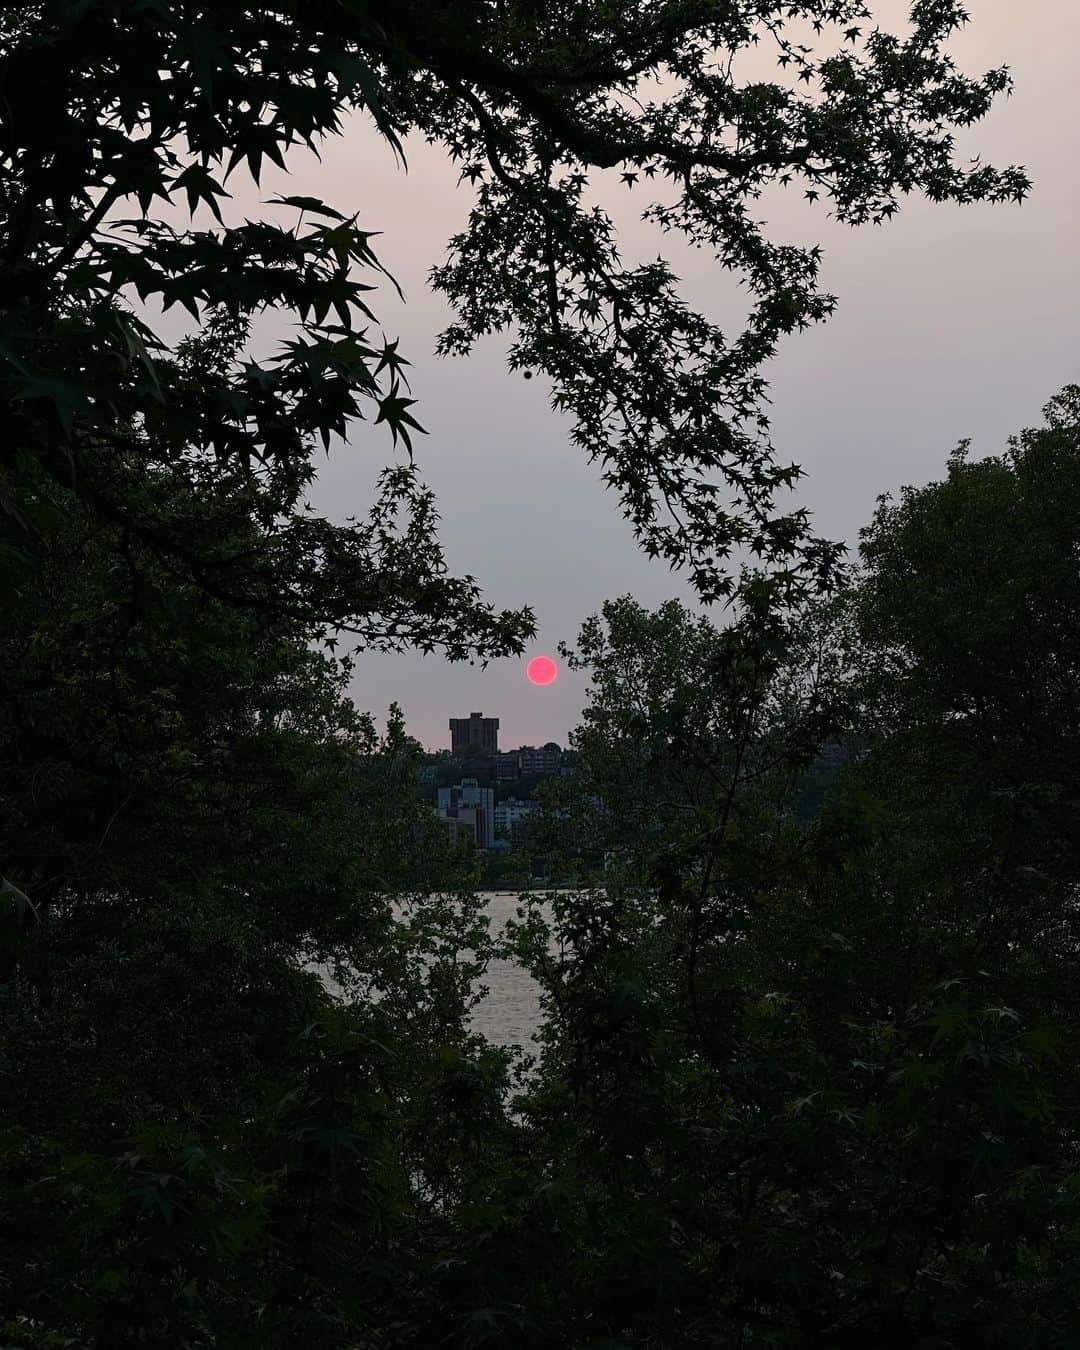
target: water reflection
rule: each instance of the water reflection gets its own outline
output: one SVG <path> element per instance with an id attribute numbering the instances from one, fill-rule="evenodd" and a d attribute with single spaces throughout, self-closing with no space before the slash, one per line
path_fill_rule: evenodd
<path id="1" fill-rule="evenodd" d="M 519 1047 L 527 1051 L 535 1050 L 534 1036 L 541 1022 L 540 990 L 536 981 L 516 963 L 508 960 L 492 960 L 481 983 L 488 988 L 488 993 L 472 1012 L 471 1026 L 493 1044 L 505 1047 Z M 490 920 L 492 937 L 500 938 L 508 920 L 514 918 L 520 902 L 520 892 L 487 893 L 486 912 Z M 328 989 L 338 997 L 344 992 L 326 969 L 316 968 Z M 550 905 L 544 904 L 539 908 L 546 919 L 552 918 Z"/>
<path id="2" fill-rule="evenodd" d="M 533 1038 L 540 1024 L 541 1014 L 539 998 L 540 990 L 536 981 L 515 962 L 496 960 L 490 963 L 483 982 L 489 989 L 488 995 L 474 1010 L 471 1022 L 473 1027 L 495 1045 L 520 1047 L 529 1050 L 534 1048 Z M 490 894 L 486 913 L 490 917 L 492 937 L 501 936 L 507 920 L 513 918 L 519 903 L 518 892 Z M 545 905 L 541 909 L 547 919 L 551 917 L 550 906 Z"/>

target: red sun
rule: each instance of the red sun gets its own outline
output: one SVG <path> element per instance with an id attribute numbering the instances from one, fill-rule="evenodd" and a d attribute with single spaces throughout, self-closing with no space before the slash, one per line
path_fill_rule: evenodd
<path id="1" fill-rule="evenodd" d="M 548 685 L 555 681 L 558 673 L 558 668 L 556 662 L 548 656 L 542 655 L 533 658 L 528 662 L 526 673 L 529 681 L 536 685 Z"/>

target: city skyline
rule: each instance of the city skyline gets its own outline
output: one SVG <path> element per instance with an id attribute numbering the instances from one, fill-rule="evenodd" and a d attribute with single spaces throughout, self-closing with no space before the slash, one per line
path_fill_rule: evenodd
<path id="1" fill-rule="evenodd" d="M 427 754 L 449 753 L 456 758 L 463 758 L 471 755 L 490 758 L 494 761 L 504 760 L 523 751 L 540 751 L 552 745 L 561 751 L 568 749 L 569 735 L 549 738 L 541 743 L 522 741 L 513 746 L 499 744 L 500 717 L 481 711 L 471 711 L 467 717 L 451 716 L 447 719 L 448 732 L 450 744 L 433 746 L 421 743 Z M 412 734 L 406 723 L 406 730 Z"/>

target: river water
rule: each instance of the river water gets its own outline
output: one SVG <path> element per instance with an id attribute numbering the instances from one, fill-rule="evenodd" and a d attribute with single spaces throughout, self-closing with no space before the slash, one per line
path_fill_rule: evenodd
<path id="1" fill-rule="evenodd" d="M 505 960 L 492 960 L 481 983 L 489 992 L 473 1011 L 470 1025 L 493 1044 L 505 1047 L 519 1047 L 530 1053 L 536 1049 L 533 1038 L 541 1022 L 540 989 L 535 980 L 516 963 Z M 486 912 L 489 918 L 491 935 L 497 938 L 501 935 L 507 921 L 514 917 L 520 902 L 520 892 L 486 892 Z M 341 994 L 341 988 L 326 970 L 313 966 L 312 970 L 318 970 L 328 989 L 337 996 Z M 540 907 L 544 917 L 551 920 L 551 908 L 545 904 Z"/>
<path id="2" fill-rule="evenodd" d="M 539 1026 L 541 1018 L 539 987 L 534 979 L 516 963 L 496 959 L 489 964 L 483 983 L 490 992 L 473 1011 L 472 1026 L 494 1045 L 520 1047 L 528 1051 L 534 1049 L 533 1037 Z M 489 893 L 486 911 L 490 920 L 492 937 L 500 936 L 507 920 L 513 918 L 519 903 L 519 894 L 515 892 Z M 550 919 L 550 912 L 545 905 L 543 912 Z"/>

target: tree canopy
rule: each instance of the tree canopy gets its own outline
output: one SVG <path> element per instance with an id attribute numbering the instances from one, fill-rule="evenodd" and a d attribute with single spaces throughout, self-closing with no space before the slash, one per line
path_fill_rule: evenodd
<path id="1" fill-rule="evenodd" d="M 791 639 L 746 645 L 745 621 L 720 631 L 672 603 L 652 615 L 626 598 L 584 626 L 575 658 L 593 675 L 592 699 L 576 735 L 598 843 L 610 849 L 602 887 L 526 905 L 510 945 L 544 985 L 546 1015 L 537 1080 L 521 1105 L 553 1191 L 539 1236 L 508 1221 L 500 1232 L 501 1276 L 545 1328 L 535 1343 L 572 1342 L 586 1329 L 621 1346 L 1066 1346 L 1076 1337 L 1077 1202 L 1077 907 L 1074 611 L 1078 590 L 1080 425 L 1076 389 L 1067 389 L 1003 455 L 972 462 L 961 449 L 944 480 L 884 501 L 862 537 L 861 568 L 838 597 L 800 616 Z M 797 774 L 816 738 L 840 739 L 848 761 L 809 826 L 793 812 Z"/>
<path id="2" fill-rule="evenodd" d="M 853 572 L 778 496 L 796 477 L 769 444 L 763 366 L 784 333 L 828 316 L 816 249 L 771 241 L 754 204 L 787 186 L 854 225 L 886 221 L 909 191 L 958 202 L 1022 198 L 1023 170 L 956 163 L 954 136 L 1010 87 L 1006 70 L 963 76 L 946 49 L 964 14 L 956 0 L 915 0 L 903 36 L 883 32 L 862 0 L 303 0 L 13 0 L 0 15 L 0 1340 L 18 1350 L 263 1350 L 578 1345 L 584 1350 L 701 1350 L 707 1347 L 1067 1349 L 1078 1341 L 1076 757 L 1080 392 L 1070 386 L 1001 457 L 953 456 L 944 481 L 880 502 Z M 570 662 L 592 676 L 591 700 L 574 739 L 578 774 L 551 783 L 532 845 L 590 867 L 604 884 L 537 903 L 495 944 L 476 891 L 477 861 L 453 848 L 417 789 L 419 753 L 394 706 L 385 737 L 350 702 L 338 641 L 485 660 L 519 650 L 534 628 L 528 609 L 497 612 L 443 560 L 436 505 L 411 458 L 420 425 L 398 343 L 379 329 L 375 287 L 388 283 L 368 233 L 330 202 L 286 194 L 237 221 L 227 181 L 342 131 L 355 112 L 403 158 L 411 135 L 442 145 L 471 186 L 471 212 L 431 279 L 457 309 L 439 349 L 461 355 L 484 333 L 509 332 L 511 368 L 544 376 L 650 552 L 688 570 L 702 600 L 737 599 L 730 622 L 619 598 L 586 625 Z M 647 220 L 706 249 L 745 284 L 749 314 L 729 331 L 691 308 L 666 262 L 627 263 L 596 191 L 606 170 L 649 198 Z M 367 513 L 337 524 L 305 509 L 318 455 L 365 417 L 400 446 Z M 468 1022 L 493 955 L 515 960 L 541 983 L 546 1019 L 534 1064 L 489 1045 Z M 253 322 L 268 310 L 296 325 L 274 355 L 254 351 Z M 803 810 L 802 784 L 825 753 L 835 769 L 815 812 Z M 166 343 L 150 316 L 178 305 L 194 331 Z"/>
<path id="3" fill-rule="evenodd" d="M 326 201 L 287 196 L 258 218 L 226 222 L 228 180 L 339 132 L 348 113 L 362 109 L 399 153 L 411 133 L 445 146 L 475 190 L 469 221 L 431 277 L 458 310 L 440 349 L 462 354 L 481 333 L 512 328 L 511 367 L 549 376 L 554 404 L 573 416 L 575 438 L 617 491 L 645 549 L 689 570 L 704 599 L 731 593 L 730 551 L 748 549 L 790 581 L 815 582 L 838 553 L 775 499 L 798 472 L 777 462 L 767 437 L 761 368 L 783 334 L 827 316 L 834 302 L 817 288 L 819 249 L 771 242 L 752 210 L 769 186 L 790 185 L 852 224 L 885 221 L 912 190 L 946 201 L 1020 199 L 1028 186 L 1022 170 L 955 163 L 953 130 L 978 120 L 1010 82 L 1003 68 L 972 78 L 957 71 L 945 44 L 966 16 L 957 0 L 918 0 L 903 38 L 880 30 L 863 0 L 679 0 L 565 4 L 328 0 L 223 6 L 199 0 L 21 0 L 6 7 L 0 37 L 0 93 L 3 98 L 0 341 L 5 417 L 2 499 L 20 529 L 36 528 L 20 507 L 26 457 L 155 549 L 197 584 L 263 607 L 293 597 L 311 615 L 378 645 L 404 641 L 486 656 L 519 649 L 532 617 L 485 609 L 471 583 L 446 578 L 434 537 L 434 508 L 410 470 L 388 475 L 380 519 L 398 505 L 410 523 L 388 540 L 296 512 L 312 473 L 312 448 L 372 413 L 408 451 L 417 429 L 398 344 L 378 333 L 371 287 L 385 279 L 368 233 Z M 741 332 L 727 332 L 685 303 L 667 263 L 623 264 L 611 218 L 591 198 L 597 173 L 612 168 L 640 189 L 657 184 L 646 217 L 708 250 L 746 286 L 750 310 Z M 229 323 L 234 350 L 196 380 L 155 335 L 135 300 Z M 291 317 L 298 333 L 273 358 L 242 351 L 247 319 L 269 308 Z M 259 549 L 222 546 L 220 512 L 242 500 L 259 534 Z M 132 488 L 155 466 L 174 481 L 167 511 Z M 742 78 L 739 58 L 752 49 L 775 55 L 774 79 Z M 160 207 L 176 201 L 213 218 L 216 227 L 179 226 Z"/>

